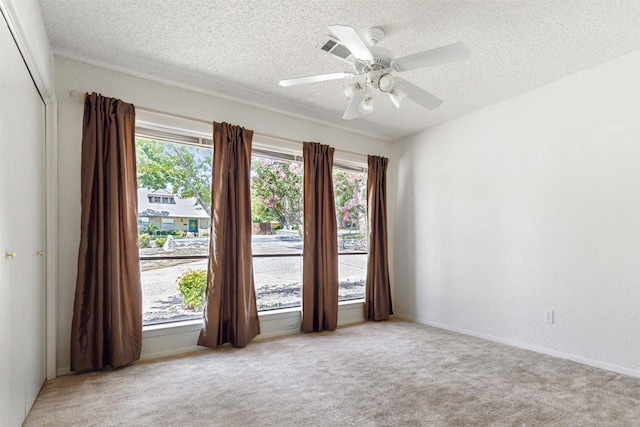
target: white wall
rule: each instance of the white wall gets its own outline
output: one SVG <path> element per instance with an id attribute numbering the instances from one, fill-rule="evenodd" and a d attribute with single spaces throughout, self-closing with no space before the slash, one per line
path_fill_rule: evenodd
<path id="1" fill-rule="evenodd" d="M 397 314 L 426 323 L 567 358 L 640 377 L 640 52 L 636 52 L 441 125 L 396 143 L 397 185 L 394 256 L 394 308 Z M 544 323 L 545 308 L 555 310 L 555 324 Z"/>
<path id="2" fill-rule="evenodd" d="M 294 118 L 281 114 L 148 80 L 61 58 L 55 58 L 56 90 L 58 101 L 58 171 L 59 223 L 58 227 L 59 243 L 59 259 L 57 367 L 60 373 L 67 372 L 70 364 L 69 356 L 70 334 L 77 267 L 77 254 L 80 237 L 80 174 L 83 101 L 69 97 L 69 91 L 98 92 L 106 96 L 119 98 L 139 106 L 198 119 L 214 121 L 225 121 L 243 126 L 254 131 L 302 141 L 314 141 L 328 144 L 338 149 L 357 153 L 389 156 L 393 147 L 388 142 L 374 139 L 335 128 Z M 167 354 L 173 350 L 157 343 L 157 333 L 147 335 L 155 340 L 144 343 L 142 348 L 152 353 Z"/>

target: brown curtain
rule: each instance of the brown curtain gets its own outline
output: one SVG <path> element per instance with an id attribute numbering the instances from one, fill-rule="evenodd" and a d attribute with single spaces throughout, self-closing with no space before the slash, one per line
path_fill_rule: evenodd
<path id="1" fill-rule="evenodd" d="M 367 202 L 369 227 L 368 240 L 369 251 L 367 269 L 365 300 L 365 319 L 375 321 L 388 319 L 392 313 L 392 307 L 388 263 L 387 230 L 387 207 L 386 184 L 386 174 L 388 162 L 387 158 L 376 156 L 368 156 Z"/>
<path id="2" fill-rule="evenodd" d="M 82 148 L 81 179 L 81 238 L 78 257 L 78 268 L 71 337 L 71 371 L 95 370 L 110 366 L 119 368 L 140 358 L 142 339 L 142 300 L 137 235 L 137 197 L 135 143 L 135 113 L 133 105 L 93 93 L 85 95 Z"/>
<path id="3" fill-rule="evenodd" d="M 304 172 L 304 226 L 302 318 L 301 330 L 305 332 L 335 330 L 337 326 L 338 302 L 338 261 L 337 224 L 332 174 L 334 149 L 326 145 L 305 142 L 303 146 Z"/>
<path id="4" fill-rule="evenodd" d="M 212 231 L 210 240 L 208 274 L 204 318 L 204 326 L 199 336 L 198 345 L 214 348 L 228 342 L 237 347 L 244 347 L 260 332 L 260 328 L 256 302 L 252 262 L 250 182 L 252 131 L 225 123 L 216 123 L 214 125 L 214 159 L 212 193 Z"/>

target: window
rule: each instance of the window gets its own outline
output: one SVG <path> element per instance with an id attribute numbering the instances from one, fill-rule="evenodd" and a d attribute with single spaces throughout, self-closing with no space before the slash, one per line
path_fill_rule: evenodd
<path id="1" fill-rule="evenodd" d="M 202 230 L 202 225 L 209 223 L 212 154 L 211 145 L 188 145 L 147 138 L 137 135 L 136 140 L 136 149 L 139 192 L 138 200 L 141 277 L 143 296 L 143 320 L 145 325 L 167 322 L 201 318 L 203 309 L 199 286 L 205 286 L 208 252 L 208 228 Z M 192 227 L 183 226 L 179 218 L 189 218 Z M 159 196 L 152 193 L 167 193 Z M 187 181 L 186 176 L 195 177 Z"/>
<path id="2" fill-rule="evenodd" d="M 252 160 L 251 184 L 253 235 L 252 241 L 254 276 L 258 311 L 300 306 L 302 286 L 302 251 L 303 241 L 301 232 L 302 216 L 303 169 L 300 161 L 276 159 L 265 155 L 259 156 L 253 155 Z"/>
<path id="3" fill-rule="evenodd" d="M 280 159 L 254 156 L 252 163 L 252 195 L 254 274 L 259 310 L 301 306 L 302 256 L 303 239 L 302 234 L 302 214 L 303 172 L 301 162 L 293 160 L 282 160 L 280 155 Z M 339 301 L 364 299 L 366 275 L 367 255 L 366 170 L 337 165 L 334 168 L 334 189 L 338 227 Z"/>
<path id="4" fill-rule="evenodd" d="M 334 184 L 334 192 L 338 230 L 339 291 L 339 301 L 365 298 L 365 289 L 368 245 L 367 230 L 366 175 L 364 170 L 352 170 L 338 166 L 334 166 L 333 180 Z"/>
<path id="5" fill-rule="evenodd" d="M 167 197 L 159 196 L 148 196 L 149 202 L 152 203 L 171 204 L 175 204 L 175 198 L 172 196 Z"/>
<path id="6" fill-rule="evenodd" d="M 212 156 L 211 140 L 199 138 L 192 142 L 188 136 L 167 138 L 148 135 L 140 131 L 136 138 L 136 150 L 139 193 L 138 220 L 143 298 L 144 325 L 201 318 L 209 250 Z M 301 306 L 302 276 L 303 167 L 300 157 L 254 149 L 251 172 L 252 232 L 253 265 L 258 311 Z M 339 253 L 339 300 L 363 299 L 367 260 L 366 186 L 366 174 L 363 169 L 348 168 L 335 164 L 334 176 Z"/>
<path id="7" fill-rule="evenodd" d="M 148 217 L 139 216 L 138 219 L 138 232 L 143 232 L 146 230 L 150 223 L 150 221 Z"/>

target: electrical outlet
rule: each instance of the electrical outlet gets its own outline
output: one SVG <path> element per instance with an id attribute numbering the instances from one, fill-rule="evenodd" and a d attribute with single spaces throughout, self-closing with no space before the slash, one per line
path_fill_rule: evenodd
<path id="1" fill-rule="evenodd" d="M 298 321 L 296 320 L 290 320 L 285 323 L 285 330 L 294 330 L 298 329 Z"/>
<path id="2" fill-rule="evenodd" d="M 554 322 L 554 311 L 549 309 L 545 310 L 545 322 L 548 323 L 553 324 Z"/>

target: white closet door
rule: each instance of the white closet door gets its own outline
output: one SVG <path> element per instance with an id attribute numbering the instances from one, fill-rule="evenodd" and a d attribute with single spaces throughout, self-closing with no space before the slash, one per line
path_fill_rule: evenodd
<path id="1" fill-rule="evenodd" d="M 21 278 L 24 284 L 23 297 L 27 303 L 20 307 L 13 307 L 16 312 L 15 318 L 19 318 L 23 328 L 22 338 L 25 349 L 24 354 L 26 382 L 25 415 L 29 412 L 46 378 L 46 283 L 45 279 L 46 259 L 44 255 L 45 245 L 45 201 L 44 178 L 45 106 L 32 82 L 30 97 L 23 99 L 25 109 L 30 115 L 28 129 L 21 129 L 24 143 L 22 157 L 21 169 L 16 175 L 21 183 L 25 183 L 26 194 L 17 189 L 22 196 L 23 206 L 20 217 L 19 238 L 23 243 L 25 256 L 20 258 Z"/>
<path id="2" fill-rule="evenodd" d="M 11 322 L 10 307 L 11 294 L 10 270 L 12 266 L 12 259 L 6 257 L 6 251 L 10 250 L 9 242 L 10 238 L 10 219 L 11 209 L 7 199 L 11 185 L 8 179 L 10 175 L 11 150 L 5 132 L 6 123 L 4 110 L 8 108 L 5 99 L 5 80 L 10 71 L 6 50 L 14 48 L 8 43 L 12 42 L 4 21 L 0 14 L 0 426 L 8 425 L 9 420 L 11 397 L 11 331 L 10 326 Z"/>
<path id="3" fill-rule="evenodd" d="M 0 16 L 0 426 L 20 426 L 29 410 L 45 379 L 46 371 L 45 321 L 46 317 L 45 271 L 44 242 L 45 231 L 44 174 L 45 108 L 4 19 Z"/>

